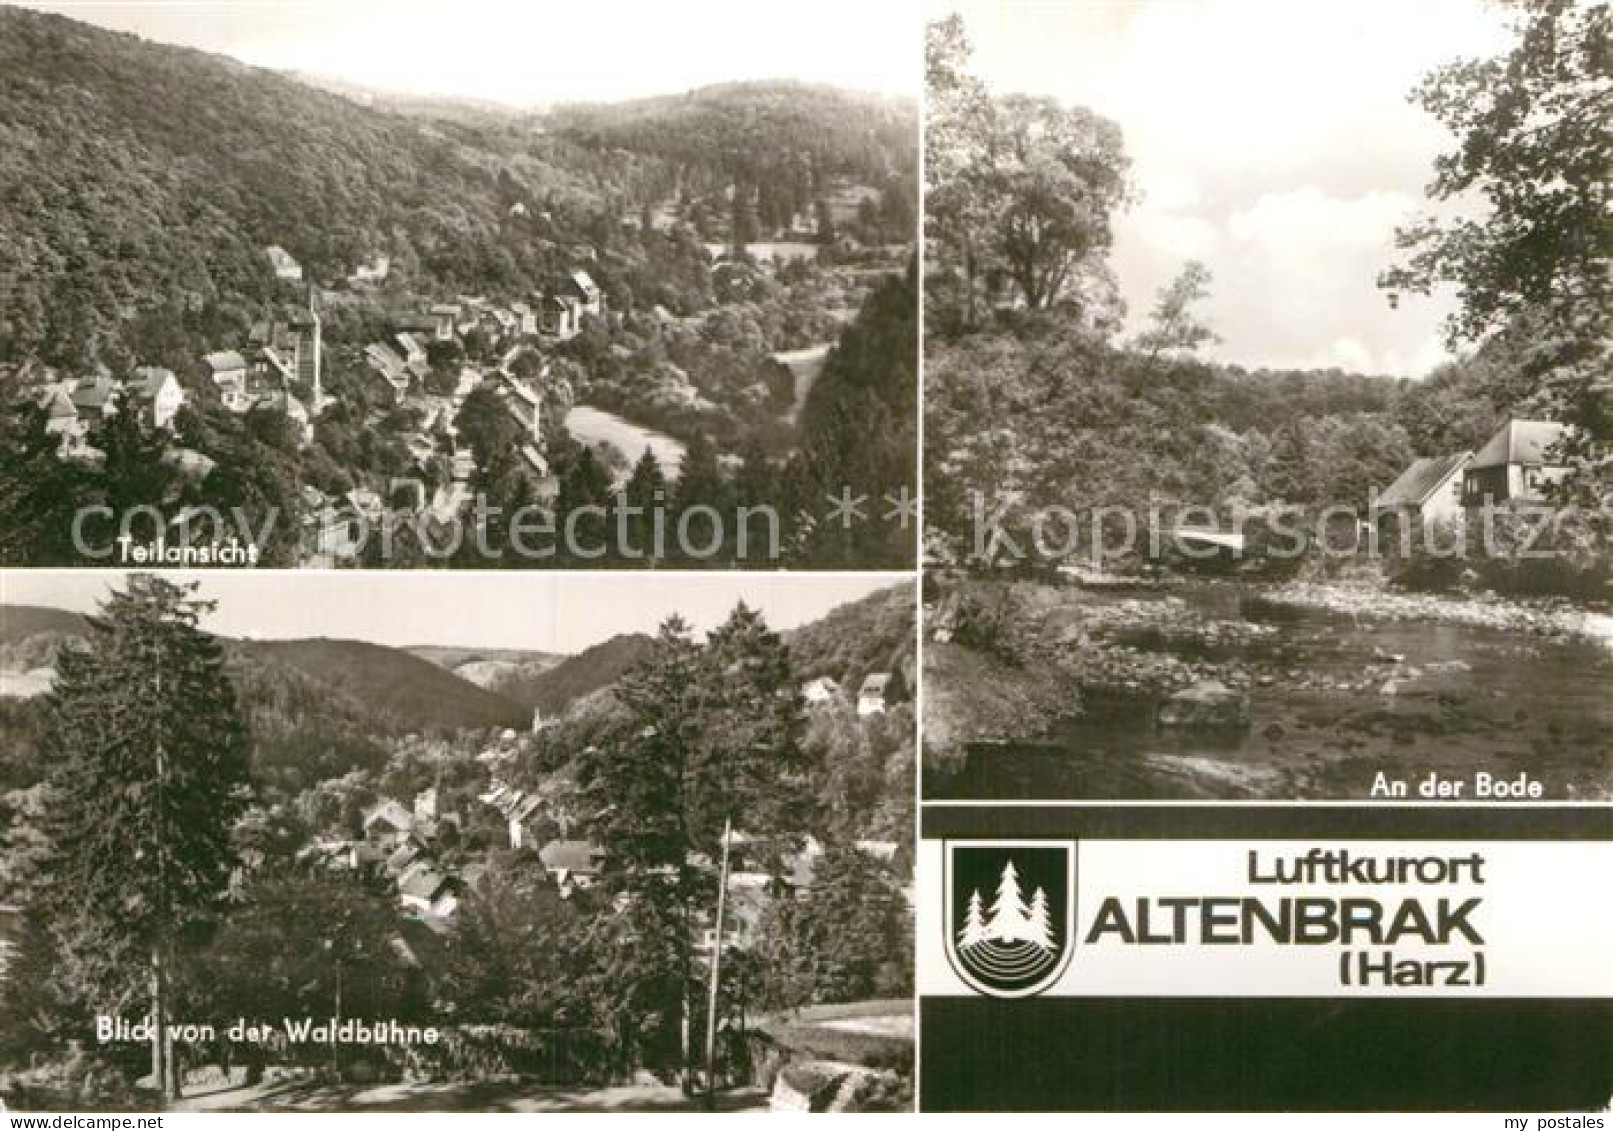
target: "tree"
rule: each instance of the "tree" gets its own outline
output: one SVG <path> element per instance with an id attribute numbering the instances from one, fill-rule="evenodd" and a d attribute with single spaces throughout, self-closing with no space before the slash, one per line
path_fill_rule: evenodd
<path id="1" fill-rule="evenodd" d="M 664 529 L 665 513 L 669 510 L 667 481 L 651 448 L 646 447 L 617 498 L 618 504 L 624 507 L 611 531 L 612 540 L 623 539 L 614 549 L 624 557 L 643 558 L 653 568 L 666 550 L 656 545 L 657 514 Z"/>
<path id="2" fill-rule="evenodd" d="M 1030 923 L 1029 912 L 1020 889 L 1017 872 L 1011 860 L 1006 862 L 1000 877 L 995 899 L 991 908 L 987 935 L 995 941 L 1006 943 L 1029 940 Z"/>
<path id="3" fill-rule="evenodd" d="M 1613 140 L 1606 128 L 1613 102 L 1606 76 L 1606 50 L 1613 27 L 1613 12 L 1604 4 L 1564 0 L 1510 0 L 1518 42 L 1506 57 L 1453 62 L 1428 74 L 1411 98 L 1458 136 L 1458 148 L 1437 158 L 1429 197 L 1439 202 L 1476 193 L 1488 203 L 1489 217 L 1442 222 L 1428 217 L 1399 231 L 1396 239 L 1409 258 L 1381 278 L 1390 293 L 1425 293 L 1436 283 L 1455 284 L 1460 303 L 1448 326 L 1453 339 L 1477 341 L 1530 309 L 1567 303 L 1590 310 L 1609 308 L 1608 262 L 1613 234 L 1606 223 L 1608 169 L 1613 163 Z"/>
<path id="4" fill-rule="evenodd" d="M 590 832 L 604 851 L 601 881 L 611 899 L 597 920 L 591 940 L 606 957 L 597 975 L 602 1012 L 613 1028 L 626 1064 L 686 1064 L 681 1036 L 686 1008 L 696 991 L 692 961 L 694 899 L 711 889 L 691 863 L 686 801 L 703 677 L 700 654 L 686 622 L 674 616 L 661 626 L 650 655 L 621 678 L 616 692 L 628 715 L 624 723 L 579 757 L 578 778 L 595 815 Z"/>
<path id="5" fill-rule="evenodd" d="M 585 990 L 593 959 L 583 936 L 590 915 L 597 913 L 586 891 L 574 891 L 565 899 L 534 858 L 512 855 L 497 859 L 471 892 L 467 893 L 456 914 L 440 990 L 459 1016 L 469 1021 L 549 1028 L 572 1027 L 589 1020 Z"/>
<path id="6" fill-rule="evenodd" d="M 1054 950 L 1053 937 L 1048 900 L 1045 890 L 1039 885 L 1033 893 L 1028 916 L 1028 939 L 1043 950 L 1050 952 Z"/>
<path id="7" fill-rule="evenodd" d="M 56 943 L 39 914 L 28 909 L 18 916 L 7 964 L 5 994 L 0 996 L 0 1062 L 27 1064 L 30 1054 L 59 1046 L 82 1018 L 83 1008 L 76 1008 L 62 987 Z"/>
<path id="8" fill-rule="evenodd" d="M 983 918 L 981 895 L 978 890 L 972 891 L 967 906 L 965 924 L 959 933 L 959 946 L 963 949 L 968 949 L 986 940 L 986 930 Z"/>
<path id="9" fill-rule="evenodd" d="M 501 398 L 490 387 L 483 385 L 468 394 L 455 416 L 455 425 L 461 442 L 468 446 L 479 468 L 485 471 L 522 442 L 526 434 L 513 418 Z"/>
<path id="10" fill-rule="evenodd" d="M 101 428 L 95 443 L 106 454 L 100 476 L 105 503 L 120 519 L 136 506 L 157 506 L 163 502 L 174 473 L 162 458 L 168 446 L 168 435 L 155 426 L 132 398 L 126 398 Z"/>
<path id="11" fill-rule="evenodd" d="M 946 279 L 955 275 L 964 293 L 957 312 L 943 307 L 943 325 L 956 321 L 964 330 L 974 327 L 982 283 L 999 273 L 1011 281 L 1029 310 L 1042 310 L 1069 296 L 1080 272 L 1099 263 L 1111 243 L 1110 215 L 1127 198 L 1126 161 L 1118 126 L 1087 109 L 1062 107 L 1053 99 L 1014 95 L 993 99 L 979 79 L 966 71 L 970 49 L 961 19 L 955 16 L 928 26 L 926 44 L 925 212 L 928 242 Z M 951 290 L 942 285 L 938 295 L 951 300 Z"/>
<path id="12" fill-rule="evenodd" d="M 942 268 L 959 276 L 964 293 L 958 317 L 965 329 L 974 326 L 979 282 L 992 265 L 992 250 L 986 236 L 991 217 L 991 194 L 987 183 L 992 166 L 993 104 L 984 84 L 966 70 L 971 50 L 961 17 L 956 14 L 928 25 L 926 32 L 926 74 L 924 147 L 926 248 Z"/>
<path id="13" fill-rule="evenodd" d="M 994 228 L 1009 274 L 1030 310 L 1041 310 L 1064 296 L 1082 262 L 1106 252 L 1112 240 L 1109 215 L 1124 200 L 1126 165 L 1119 129 L 1113 123 L 1083 108 L 1065 109 L 1052 99 L 1013 95 L 998 101 L 996 117 L 1000 158 L 993 175 L 995 194 L 1000 201 Z"/>
<path id="14" fill-rule="evenodd" d="M 211 1017 L 225 1025 L 240 1017 L 272 1023 L 284 1017 L 386 1017 L 406 1021 L 423 1015 L 427 1002 L 421 973 L 401 956 L 397 946 L 404 924 L 389 884 L 354 873 L 277 867 L 251 882 L 185 981 L 197 1017 Z"/>
<path id="15" fill-rule="evenodd" d="M 701 430 L 690 438 L 679 466 L 677 483 L 673 492 L 673 502 L 680 528 L 686 528 L 692 541 L 699 541 L 711 522 L 716 522 L 726 534 L 733 518 L 729 485 L 718 458 L 717 449 L 705 431 Z M 707 508 L 715 512 L 716 518 L 702 512 L 702 517 L 691 519 L 685 527 L 682 517 L 698 508 Z"/>
<path id="16" fill-rule="evenodd" d="M 1271 451 L 1266 465 L 1264 489 L 1268 499 L 1295 506 L 1310 506 L 1322 501 L 1322 458 L 1315 441 L 1305 425 L 1296 420 L 1288 420 L 1273 434 Z"/>
<path id="17" fill-rule="evenodd" d="M 911 940 L 905 903 L 883 864 L 847 842 L 830 842 L 814 869 L 813 885 L 806 898 L 810 929 L 808 933 L 813 1003 L 830 1003 L 908 995 L 911 991 Z"/>
<path id="18" fill-rule="evenodd" d="M 152 575 L 134 574 L 123 591 L 114 590 L 90 622 L 88 647 L 63 651 L 50 701 L 53 723 L 47 744 L 59 770 L 53 775 L 49 814 L 53 854 L 48 862 L 47 913 L 75 982 L 102 1012 L 117 1012 L 144 980 L 151 1002 L 153 1076 L 166 1096 L 178 1096 L 178 1075 L 166 1037 L 179 934 L 207 918 L 225 891 L 235 860 L 230 830 L 249 800 L 248 739 L 218 642 L 197 626 L 213 604 L 193 597 L 196 585 L 181 586 Z"/>
<path id="19" fill-rule="evenodd" d="M 821 244 L 827 245 L 835 242 L 836 234 L 832 211 L 827 201 L 821 199 L 815 202 L 815 225 L 817 241 Z"/>
<path id="20" fill-rule="evenodd" d="M 1428 195 L 1435 201 L 1481 198 L 1488 214 L 1444 221 L 1428 216 L 1397 231 L 1397 243 L 1407 257 L 1379 278 L 1394 303 L 1404 293 L 1428 294 L 1436 285 L 1454 285 L 1459 304 L 1446 326 L 1452 344 L 1522 331 L 1533 345 L 1522 368 L 1529 389 L 1523 408 L 1552 414 L 1579 428 L 1564 454 L 1587 472 L 1568 481 L 1594 504 L 1608 490 L 1607 451 L 1613 440 L 1613 381 L 1609 381 L 1613 309 L 1608 263 L 1613 260 L 1613 226 L 1608 225 L 1608 169 L 1613 166 L 1613 135 L 1606 129 L 1613 107 L 1607 72 L 1613 8 L 1584 0 L 1511 0 L 1517 44 L 1504 57 L 1453 62 L 1430 73 L 1411 97 L 1457 136 L 1458 148 L 1438 157 Z"/>
<path id="21" fill-rule="evenodd" d="M 1150 327 L 1137 338 L 1137 347 L 1145 352 L 1148 365 L 1152 365 L 1161 352 L 1178 350 L 1189 353 L 1204 345 L 1218 341 L 1217 335 L 1195 317 L 1192 307 L 1208 297 L 1211 272 L 1200 262 L 1195 260 L 1186 263 L 1177 278 L 1162 291 L 1150 317 Z"/>

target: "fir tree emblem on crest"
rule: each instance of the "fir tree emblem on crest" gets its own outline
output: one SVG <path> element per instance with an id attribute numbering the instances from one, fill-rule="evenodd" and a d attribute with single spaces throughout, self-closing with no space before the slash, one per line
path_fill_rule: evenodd
<path id="1" fill-rule="evenodd" d="M 954 842 L 947 842 L 947 953 L 956 972 L 977 992 L 1004 997 L 1032 996 L 1051 985 L 1063 971 L 1070 958 L 1074 911 L 1074 845 L 1054 842 Z"/>

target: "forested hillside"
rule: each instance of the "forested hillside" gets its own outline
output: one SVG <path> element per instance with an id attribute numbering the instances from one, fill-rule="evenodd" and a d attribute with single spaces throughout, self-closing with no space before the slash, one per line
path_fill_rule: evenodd
<path id="1" fill-rule="evenodd" d="M 546 717 L 564 711 L 570 704 L 614 682 L 630 667 L 644 658 L 650 650 L 651 638 L 643 634 L 634 633 L 617 636 L 590 647 L 543 672 L 532 675 L 518 673 L 495 684 L 494 688 L 503 697 L 528 707 L 537 707 Z"/>
<path id="2" fill-rule="evenodd" d="M 409 733 L 441 733 L 520 726 L 530 721 L 529 709 L 508 697 L 486 690 L 405 651 L 356 640 L 225 641 L 231 679 L 254 740 L 253 770 L 267 786 L 291 794 L 354 769 L 374 769 L 386 761 L 386 742 Z M 0 605 L 0 668 L 15 672 L 54 667 L 60 650 L 85 635 L 83 618 L 61 610 Z M 0 785 L 18 787 L 33 784 L 43 770 L 37 757 L 39 699 L 0 699 Z"/>
<path id="3" fill-rule="evenodd" d="M 78 614 L 55 608 L 19 605 L 2 605 L 0 609 L 0 644 L 14 644 L 37 634 L 51 632 L 81 634 L 86 630 L 83 618 Z"/>
<path id="4" fill-rule="evenodd" d="M 663 158 L 669 165 L 665 196 L 712 194 L 738 185 L 763 230 L 783 226 L 797 213 L 808 213 L 840 180 L 883 190 L 876 211 L 898 242 L 906 242 L 913 223 L 917 157 L 916 111 L 912 102 L 793 82 L 720 84 L 681 94 L 615 104 L 563 106 L 546 116 L 544 123 L 560 135 L 592 149 L 622 149 Z"/>
<path id="5" fill-rule="evenodd" d="M 803 680 L 829 677 L 853 693 L 869 673 L 882 672 L 896 673 L 903 692 L 911 694 L 910 680 L 916 642 L 914 589 L 910 583 L 900 584 L 841 606 L 822 618 L 787 635 L 792 665 Z"/>
<path id="6" fill-rule="evenodd" d="M 443 287 L 474 287 L 540 270 L 537 252 L 498 238 L 510 201 L 519 195 L 587 203 L 600 195 L 602 183 L 581 174 L 564 143 L 533 134 L 518 151 L 477 130 L 447 127 L 368 108 L 290 79 L 199 52 L 152 43 L 54 16 L 9 8 L 0 11 L 0 171 L 0 259 L 12 297 L 0 335 L 0 351 L 16 357 L 41 344 L 52 362 L 79 363 L 87 340 L 117 317 L 193 295 L 202 302 L 267 300 L 275 291 L 264 247 L 282 245 L 317 279 L 339 277 L 376 252 L 389 252 L 403 275 L 430 277 Z"/>
<path id="7" fill-rule="evenodd" d="M 314 639 L 307 640 L 239 642 L 235 649 L 256 661 L 270 661 L 295 669 L 324 686 L 339 691 L 361 702 L 373 716 L 390 723 L 389 730 L 438 730 L 517 725 L 526 720 L 526 713 L 510 699 L 485 690 L 406 651 L 361 641 Z"/>
<path id="8" fill-rule="evenodd" d="M 825 89 L 743 83 L 616 108 L 578 108 L 552 120 L 515 115 L 443 118 L 371 107 L 296 80 L 201 52 L 152 43 L 50 14 L 0 9 L 0 211 L 8 220 L 0 234 L 0 362 L 39 353 L 46 362 L 74 366 L 144 346 L 138 315 L 223 325 L 240 320 L 239 308 L 288 296 L 269 268 L 264 249 L 280 245 L 302 265 L 307 279 L 327 286 L 380 253 L 391 257 L 390 287 L 443 294 L 517 291 L 547 282 L 565 263 L 568 242 L 606 243 L 617 234 L 616 221 L 671 195 L 681 179 L 756 178 L 759 170 L 796 169 L 805 190 L 820 191 L 836 176 L 897 188 L 911 231 L 915 139 L 913 109 Z"/>

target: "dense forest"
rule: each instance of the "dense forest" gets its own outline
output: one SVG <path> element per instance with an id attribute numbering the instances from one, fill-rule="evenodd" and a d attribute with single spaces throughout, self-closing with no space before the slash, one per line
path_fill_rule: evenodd
<path id="1" fill-rule="evenodd" d="M 234 306 L 285 297 L 265 267 L 264 247 L 283 246 L 303 267 L 307 278 L 329 284 L 381 253 L 392 258 L 391 286 L 445 293 L 519 292 L 548 282 L 574 242 L 610 242 L 624 217 L 637 218 L 694 159 L 679 146 L 713 146 L 731 156 L 740 142 L 732 123 L 747 122 L 746 159 L 768 166 L 801 157 L 813 177 L 870 176 L 894 187 L 906 169 L 907 199 L 912 199 L 913 116 L 868 97 L 825 91 L 812 99 L 785 97 L 794 87 L 723 87 L 623 110 L 620 137 L 603 111 L 569 114 L 555 124 L 518 115 L 451 121 L 378 109 L 223 57 L 149 42 L 58 17 L 8 7 L 0 18 L 0 210 L 10 221 L 1 232 L 0 362 L 37 352 L 53 364 L 81 365 L 122 343 L 121 331 L 143 312 L 226 323 Z M 713 176 L 747 173 L 713 155 Z"/>
<path id="2" fill-rule="evenodd" d="M 916 220 L 917 137 L 912 105 L 904 100 L 884 100 L 796 82 L 715 85 L 685 94 L 615 104 L 562 106 L 545 117 L 545 124 L 560 136 L 595 150 L 624 150 L 663 158 L 671 179 L 663 187 L 666 198 L 719 198 L 733 185 L 737 202 L 725 201 L 730 217 L 747 211 L 762 231 L 786 227 L 799 215 L 817 219 L 816 206 L 844 182 L 881 189 L 880 198 L 860 220 L 869 235 L 882 236 L 884 242 L 907 243 Z"/>
<path id="3" fill-rule="evenodd" d="M 0 353 L 14 358 L 40 347 L 49 361 L 82 365 L 85 351 L 116 322 L 144 309 L 183 310 L 190 304 L 265 302 L 276 293 L 262 256 L 266 245 L 284 246 L 314 279 L 340 278 L 376 253 L 389 252 L 403 274 L 451 288 L 538 277 L 536 252 L 499 237 L 511 202 L 526 195 L 585 207 L 600 201 L 612 183 L 573 171 L 588 166 L 560 142 L 533 135 L 520 152 L 492 146 L 493 138 L 370 109 L 281 76 L 198 52 L 147 42 L 54 16 L 10 8 L 0 11 L 0 158 L 0 209 L 9 219 L 0 235 L 8 294 Z"/>

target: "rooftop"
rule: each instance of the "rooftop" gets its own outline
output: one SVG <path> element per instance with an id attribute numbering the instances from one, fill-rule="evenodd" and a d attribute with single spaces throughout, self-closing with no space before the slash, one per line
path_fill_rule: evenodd
<path id="1" fill-rule="evenodd" d="M 1443 456 L 1416 459 L 1378 498 L 1378 506 L 1386 508 L 1405 506 L 1419 506 L 1437 491 L 1439 487 L 1467 465 L 1473 453 L 1465 451 Z"/>
<path id="2" fill-rule="evenodd" d="M 1562 424 L 1554 421 L 1522 420 L 1514 419 L 1508 421 L 1474 456 L 1468 468 L 1473 470 L 1510 465 L 1547 465 L 1556 461 L 1547 452 L 1564 438 L 1568 429 Z"/>

